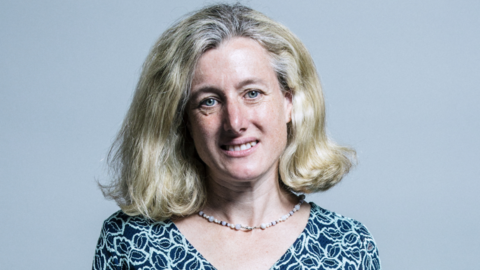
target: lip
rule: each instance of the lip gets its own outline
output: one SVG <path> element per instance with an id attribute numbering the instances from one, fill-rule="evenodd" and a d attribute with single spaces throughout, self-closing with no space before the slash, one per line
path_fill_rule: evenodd
<path id="1" fill-rule="evenodd" d="M 222 147 L 224 145 L 228 146 L 233 145 L 239 145 L 255 141 L 259 142 L 258 141 L 258 139 L 254 137 L 246 137 L 244 138 L 239 138 L 231 140 L 226 141 L 221 143 Z"/>
<path id="2" fill-rule="evenodd" d="M 224 149 L 221 147 L 220 148 L 225 155 L 232 157 L 242 157 L 250 155 L 252 152 L 256 151 L 257 147 L 260 143 L 261 142 L 257 139 L 252 137 L 248 138 L 240 138 L 229 141 L 221 144 L 221 146 L 224 146 L 239 145 L 251 142 L 256 142 L 256 145 L 251 147 L 251 148 L 245 150 L 235 151 L 231 151 Z"/>

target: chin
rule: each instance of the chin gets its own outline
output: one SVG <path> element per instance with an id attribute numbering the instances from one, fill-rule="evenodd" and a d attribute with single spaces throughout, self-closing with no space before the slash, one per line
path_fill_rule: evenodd
<path id="1" fill-rule="evenodd" d="M 231 179 L 237 181 L 252 181 L 258 179 L 267 174 L 268 174 L 269 170 L 270 169 L 262 168 L 258 168 L 258 166 L 242 166 L 240 167 L 233 168 L 230 170 L 226 171 L 226 173 L 229 177 Z"/>

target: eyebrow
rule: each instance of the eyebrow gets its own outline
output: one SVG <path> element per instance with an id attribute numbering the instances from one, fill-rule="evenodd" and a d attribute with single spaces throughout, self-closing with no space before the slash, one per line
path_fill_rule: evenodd
<path id="1" fill-rule="evenodd" d="M 254 84 L 260 84 L 266 86 L 266 85 L 262 79 L 250 78 L 252 79 L 246 79 L 238 83 L 235 87 L 237 89 L 241 88 L 247 85 Z M 194 91 L 196 92 L 195 95 L 197 95 L 196 93 L 215 92 L 220 92 L 221 90 L 213 86 L 209 85 L 206 85 Z"/>
<path id="2" fill-rule="evenodd" d="M 198 96 L 204 93 L 215 93 L 221 95 L 222 95 L 222 91 L 215 87 L 208 85 L 206 85 L 196 90 L 194 94 L 191 90 L 190 93 L 190 100 L 194 100 L 198 98 Z"/>
<path id="3" fill-rule="evenodd" d="M 265 86 L 267 86 L 266 85 L 262 79 L 256 78 L 250 78 L 252 79 L 247 79 L 240 82 L 239 82 L 236 86 L 237 89 L 243 87 L 247 85 L 254 84 L 261 84 Z"/>

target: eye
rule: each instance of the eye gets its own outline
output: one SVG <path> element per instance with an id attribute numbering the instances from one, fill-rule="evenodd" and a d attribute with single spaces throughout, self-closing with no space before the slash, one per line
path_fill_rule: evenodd
<path id="1" fill-rule="evenodd" d="M 216 105 L 217 101 L 215 99 L 211 98 L 208 98 L 204 100 L 201 103 L 202 106 L 212 107 L 212 106 Z"/>
<path id="2" fill-rule="evenodd" d="M 250 90 L 247 94 L 247 97 L 249 98 L 253 98 L 251 99 L 258 97 L 260 93 L 258 92 L 260 91 L 253 90 L 251 92 Z"/>

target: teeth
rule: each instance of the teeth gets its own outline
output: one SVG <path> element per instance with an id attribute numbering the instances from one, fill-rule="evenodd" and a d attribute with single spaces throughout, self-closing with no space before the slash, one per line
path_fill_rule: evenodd
<path id="1" fill-rule="evenodd" d="M 228 151 L 237 151 L 246 150 L 256 145 L 257 144 L 255 140 L 254 142 L 247 143 L 239 145 L 229 146 L 228 147 Z"/>

